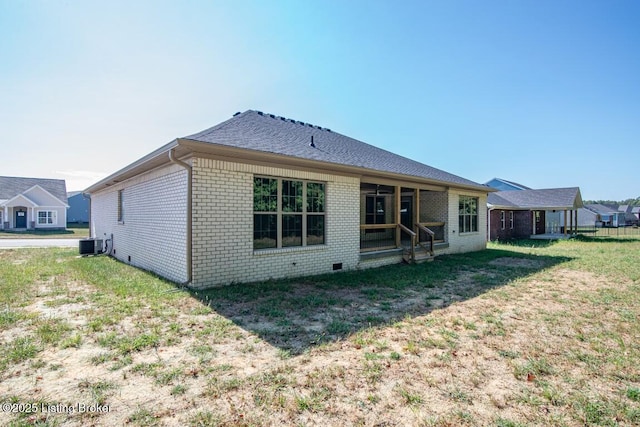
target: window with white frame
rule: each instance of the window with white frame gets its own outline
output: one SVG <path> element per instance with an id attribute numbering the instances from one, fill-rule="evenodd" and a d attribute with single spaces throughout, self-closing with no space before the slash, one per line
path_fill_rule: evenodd
<path id="1" fill-rule="evenodd" d="M 515 229 L 514 228 L 514 213 L 515 212 L 511 211 L 509 213 L 509 225 L 511 230 Z"/>
<path id="2" fill-rule="evenodd" d="M 478 232 L 478 197 L 463 196 L 459 196 L 459 233 Z"/>
<path id="3" fill-rule="evenodd" d="M 505 228 L 505 211 L 501 211 L 500 213 L 501 229 L 504 230 Z"/>
<path id="4" fill-rule="evenodd" d="M 52 225 L 57 224 L 57 212 L 55 211 L 38 211 L 37 221 L 38 225 Z"/>
<path id="5" fill-rule="evenodd" d="M 254 177 L 254 249 L 279 248 L 297 246 L 307 246 L 324 244 L 325 238 L 325 183 L 291 179 L 263 177 Z"/>

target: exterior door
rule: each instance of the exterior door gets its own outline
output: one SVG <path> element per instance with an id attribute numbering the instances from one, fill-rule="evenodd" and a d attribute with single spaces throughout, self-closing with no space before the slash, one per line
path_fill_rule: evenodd
<path id="1" fill-rule="evenodd" d="M 27 226 L 27 212 L 23 210 L 19 210 L 15 212 L 15 228 L 26 228 Z"/>
<path id="2" fill-rule="evenodd" d="M 537 235 L 540 234 L 544 234 L 546 230 L 545 215 L 545 211 L 534 211 L 534 221 L 535 233 L 533 233 Z"/>
<path id="3" fill-rule="evenodd" d="M 413 197 L 409 196 L 401 196 L 401 205 L 400 216 L 401 224 L 413 231 Z"/>

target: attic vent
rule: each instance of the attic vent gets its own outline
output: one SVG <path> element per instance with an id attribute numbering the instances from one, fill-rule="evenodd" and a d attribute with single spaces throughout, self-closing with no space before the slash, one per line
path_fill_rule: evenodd
<path id="1" fill-rule="evenodd" d="M 289 119 L 290 122 L 295 124 L 296 122 L 297 121 L 293 119 Z"/>
<path id="2" fill-rule="evenodd" d="M 303 126 L 305 125 L 305 123 L 301 121 L 298 122 L 298 123 Z"/>
<path id="3" fill-rule="evenodd" d="M 275 115 L 273 114 L 269 114 L 269 116 L 273 119 L 275 119 Z"/>
<path id="4" fill-rule="evenodd" d="M 234 117 L 241 114 L 241 112 L 237 112 L 232 116 Z"/>
<path id="5" fill-rule="evenodd" d="M 324 129 L 327 130 L 325 131 L 332 132 L 331 129 L 327 128 Z"/>
<path id="6" fill-rule="evenodd" d="M 263 116 L 263 112 L 259 111 L 257 111 L 258 114 L 262 116 Z"/>
<path id="7" fill-rule="evenodd" d="M 286 118 L 285 117 L 281 117 L 279 118 L 283 121 L 286 121 Z"/>

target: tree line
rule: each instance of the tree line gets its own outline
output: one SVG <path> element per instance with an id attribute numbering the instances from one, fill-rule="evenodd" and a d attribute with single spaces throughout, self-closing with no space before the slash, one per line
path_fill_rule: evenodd
<path id="1" fill-rule="evenodd" d="M 604 200 L 584 200 L 583 203 L 586 204 L 593 204 L 616 205 L 623 205 L 640 206 L 640 197 L 636 197 L 638 198 L 630 198 L 622 201 Z"/>

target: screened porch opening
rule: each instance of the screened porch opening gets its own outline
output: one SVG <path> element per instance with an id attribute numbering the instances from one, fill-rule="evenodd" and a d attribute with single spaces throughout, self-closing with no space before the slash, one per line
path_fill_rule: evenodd
<path id="1" fill-rule="evenodd" d="M 411 259 L 416 249 L 426 251 L 432 255 L 436 243 L 444 243 L 446 238 L 446 230 L 445 223 L 448 207 L 446 191 L 433 191 L 411 188 L 370 183 L 361 183 L 360 216 L 360 246 L 361 252 L 383 251 L 393 249 L 403 249 L 411 253 Z"/>

